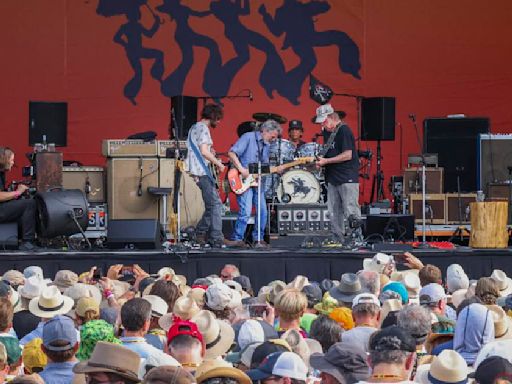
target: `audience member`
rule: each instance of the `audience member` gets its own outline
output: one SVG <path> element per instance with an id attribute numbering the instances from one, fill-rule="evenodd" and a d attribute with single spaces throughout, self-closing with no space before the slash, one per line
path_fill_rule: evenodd
<path id="1" fill-rule="evenodd" d="M 201 364 L 204 356 L 205 350 L 202 336 L 196 324 L 192 322 L 184 320 L 177 320 L 170 328 L 167 337 L 169 343 L 168 348 L 169 354 L 177 360 L 186 371 L 194 373 Z"/>
<path id="2" fill-rule="evenodd" d="M 372 295 L 378 296 L 380 292 L 380 276 L 378 272 L 369 270 L 360 270 L 357 274 L 361 284 L 362 292 L 369 293 L 374 294 Z"/>
<path id="3" fill-rule="evenodd" d="M 232 280 L 237 277 L 240 276 L 240 271 L 237 266 L 236 266 L 232 264 L 226 264 L 222 269 L 220 273 L 220 278 L 224 281 L 228 280 Z"/>
<path id="4" fill-rule="evenodd" d="M 302 292 L 297 289 L 292 288 L 290 289 L 286 289 L 280 292 L 275 299 L 275 309 L 276 315 L 279 319 L 279 325 L 278 334 L 281 335 L 286 331 L 290 329 L 296 329 L 300 331 L 303 337 L 307 337 L 306 332 L 300 328 L 300 319 L 303 315 L 308 305 L 306 296 Z"/>
<path id="5" fill-rule="evenodd" d="M 196 380 L 193 375 L 183 368 L 182 367 L 164 366 L 159 366 L 151 369 L 145 376 L 141 384 L 195 384 Z"/>
<path id="6" fill-rule="evenodd" d="M 442 272 L 438 267 L 431 264 L 427 264 L 422 268 L 421 268 L 418 275 L 420 279 L 421 285 L 423 287 L 429 284 L 433 283 L 437 284 L 442 285 Z"/>
<path id="7" fill-rule="evenodd" d="M 397 325 L 407 332 L 415 339 L 416 345 L 416 353 L 419 355 L 426 355 L 425 344 L 428 336 L 431 331 L 431 321 L 432 319 L 429 310 L 424 307 L 417 305 L 410 305 L 405 307 L 404 307 L 398 312 Z"/>
<path id="8" fill-rule="evenodd" d="M 292 352 L 276 352 L 267 356 L 267 357 L 257 368 L 247 371 L 247 374 L 253 382 L 259 381 L 263 384 L 270 384 L 276 381 L 281 382 L 284 384 L 305 384 L 307 378 L 308 368 L 300 357 L 296 354 Z"/>
<path id="9" fill-rule="evenodd" d="M 150 327 L 148 332 L 145 336 L 145 338 L 148 343 L 163 351 L 167 343 L 166 331 L 160 326 L 159 321 L 163 316 L 167 314 L 168 310 L 168 306 L 166 302 L 160 297 L 155 295 L 146 295 L 142 297 L 151 304 L 151 318 Z"/>
<path id="10" fill-rule="evenodd" d="M 22 339 L 29 333 L 36 328 L 40 320 L 40 318 L 31 313 L 28 308 L 30 300 L 39 297 L 46 286 L 46 284 L 39 275 L 35 274 L 25 279 L 25 284 L 17 289 L 20 297 L 20 302 L 21 306 L 20 310 L 13 314 L 13 327 L 18 338 Z"/>
<path id="11" fill-rule="evenodd" d="M 420 291 L 420 304 L 430 310 L 432 317 L 432 331 L 435 333 L 453 333 L 454 329 L 454 322 L 446 317 L 447 301 L 446 295 L 442 286 L 436 283 L 430 283 L 422 288 Z"/>
<path id="12" fill-rule="evenodd" d="M 168 307 L 168 311 L 171 311 L 174 306 L 175 301 L 177 300 L 180 295 L 179 288 L 172 281 L 162 280 L 157 280 L 153 285 L 150 290 L 149 295 L 155 295 L 160 297 L 166 302 Z"/>
<path id="13" fill-rule="evenodd" d="M 324 352 L 326 352 L 333 345 L 341 341 L 343 330 L 343 328 L 334 320 L 325 315 L 320 315 L 312 322 L 309 337 L 318 341 L 321 345 Z"/>
<path id="14" fill-rule="evenodd" d="M 24 346 L 22 353 L 22 359 L 24 367 L 24 372 L 27 374 L 38 373 L 42 371 L 47 364 L 48 361 L 45 353 L 43 352 L 42 347 L 43 340 L 40 338 L 36 338 L 31 341 Z"/>
<path id="15" fill-rule="evenodd" d="M 380 303 L 377 297 L 370 293 L 363 293 L 356 296 L 353 300 L 352 315 L 355 325 L 355 327 L 347 331 L 342 334 L 342 341 L 345 343 L 355 344 L 360 346 L 366 352 L 368 352 L 368 342 L 372 334 L 379 329 L 380 321 Z"/>
<path id="16" fill-rule="evenodd" d="M 500 290 L 497 281 L 490 277 L 481 277 L 478 281 L 475 288 L 475 294 L 481 301 L 485 305 L 495 305 L 497 300 L 500 295 Z"/>

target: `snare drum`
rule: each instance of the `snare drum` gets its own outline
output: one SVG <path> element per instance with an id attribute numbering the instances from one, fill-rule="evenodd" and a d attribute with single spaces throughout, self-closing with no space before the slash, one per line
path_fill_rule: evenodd
<path id="1" fill-rule="evenodd" d="M 270 163 L 273 165 L 280 163 L 283 163 L 291 161 L 294 159 L 295 148 L 289 141 L 285 139 L 276 140 L 270 144 L 269 151 Z"/>
<path id="2" fill-rule="evenodd" d="M 283 196 L 285 193 L 291 197 L 290 203 L 297 204 L 305 204 L 316 203 L 319 201 L 321 189 L 317 178 L 310 172 L 300 169 L 295 169 L 287 172 L 281 176 L 282 180 L 279 184 L 278 191 L 278 197 Z"/>

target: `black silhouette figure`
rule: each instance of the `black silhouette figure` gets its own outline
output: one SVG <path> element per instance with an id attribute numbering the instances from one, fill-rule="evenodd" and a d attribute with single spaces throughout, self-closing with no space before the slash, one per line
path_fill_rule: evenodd
<path id="1" fill-rule="evenodd" d="M 203 89 L 207 94 L 212 95 L 216 92 L 215 88 L 216 76 L 219 76 L 219 70 L 222 64 L 222 61 L 218 45 L 214 40 L 208 37 L 197 33 L 189 27 L 188 20 L 190 16 L 204 17 L 209 15 L 210 11 L 196 11 L 188 7 L 181 4 L 180 0 L 164 0 L 163 4 L 156 7 L 156 10 L 169 15 L 170 19 L 176 21 L 175 40 L 181 49 L 182 60 L 178 67 L 168 76 L 162 81 L 161 90 L 165 96 L 170 97 L 183 94 L 183 89 L 184 83 L 189 72 L 192 67 L 194 60 L 193 47 L 203 47 L 209 50 L 209 58 L 205 70 L 203 81 Z"/>
<path id="2" fill-rule="evenodd" d="M 303 197 L 305 197 L 310 193 L 312 189 L 317 189 L 313 187 L 309 187 L 305 185 L 305 181 L 299 177 L 295 178 L 292 178 L 292 179 L 288 184 L 292 185 L 294 190 L 292 194 L 293 198 L 294 197 L 301 193 L 303 194 Z"/>
<path id="3" fill-rule="evenodd" d="M 152 78 L 160 81 L 164 71 L 163 58 L 163 53 L 156 49 L 145 48 L 142 44 L 142 36 L 151 37 L 155 34 L 159 27 L 160 19 L 151 11 L 154 17 L 154 22 L 150 29 L 146 29 L 140 22 L 141 15 L 140 8 L 143 4 L 147 6 L 145 1 L 137 0 L 124 0 L 124 2 L 104 0 L 100 0 L 96 12 L 103 16 L 126 15 L 128 22 L 122 25 L 114 36 L 113 41 L 123 46 L 125 49 L 128 60 L 134 71 L 134 75 L 127 83 L 124 88 L 124 96 L 136 105 L 135 99 L 141 89 L 143 72 L 142 69 L 141 59 L 155 59 L 150 71 Z"/>
<path id="4" fill-rule="evenodd" d="M 314 16 L 325 13 L 331 8 L 327 2 L 313 0 L 303 4 L 297 0 L 284 0 L 283 5 L 277 9 L 274 18 L 268 13 L 264 4 L 260 6 L 259 11 L 268 29 L 277 37 L 286 34 L 282 49 L 291 48 L 300 59 L 300 63 L 286 74 L 286 84 L 290 87 L 287 91 L 289 99 L 296 101 L 300 95 L 303 82 L 315 67 L 317 62 L 314 48 L 335 45 L 339 48 L 338 64 L 341 71 L 350 74 L 355 78 L 360 79 L 359 71 L 361 66 L 360 61 L 359 48 L 355 43 L 345 32 L 333 30 L 319 32 L 315 30 L 314 21 Z"/>
<path id="5" fill-rule="evenodd" d="M 216 89 L 219 94 L 227 94 L 232 81 L 238 72 L 250 59 L 249 47 L 253 47 L 266 54 L 266 61 L 261 71 L 259 78 L 260 85 L 264 88 L 268 97 L 273 98 L 273 90 L 277 89 L 282 82 L 285 71 L 284 65 L 274 46 L 270 41 L 260 34 L 245 27 L 240 20 L 240 16 L 249 15 L 250 11 L 249 0 L 219 0 L 210 2 L 210 9 L 211 13 L 224 24 L 225 31 L 225 35 L 232 43 L 237 56 L 231 59 L 222 67 L 221 74 L 216 78 L 220 81 L 216 84 Z"/>

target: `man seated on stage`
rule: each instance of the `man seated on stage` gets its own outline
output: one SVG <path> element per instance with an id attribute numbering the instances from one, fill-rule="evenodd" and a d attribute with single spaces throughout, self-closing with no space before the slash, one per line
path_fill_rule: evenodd
<path id="1" fill-rule="evenodd" d="M 289 140 L 291 144 L 295 147 L 296 152 L 301 146 L 305 144 L 305 143 L 302 139 L 303 134 L 304 132 L 303 125 L 302 121 L 298 120 L 290 120 L 289 124 L 288 133 Z"/>
<path id="2" fill-rule="evenodd" d="M 34 244 L 35 238 L 36 204 L 33 199 L 19 199 L 22 194 L 29 188 L 23 184 L 18 184 L 16 191 L 6 192 L 6 172 L 11 170 L 14 164 L 14 153 L 11 149 L 4 147 L 0 147 L 0 223 L 15 222 L 21 223 L 22 232 L 23 234 L 22 243 L 19 249 L 23 251 L 35 251 L 39 249 Z"/>
<path id="3" fill-rule="evenodd" d="M 240 138 L 231 148 L 228 154 L 234 167 L 238 170 L 244 179 L 250 176 L 249 165 L 258 163 L 269 164 L 269 144 L 274 141 L 281 133 L 281 127 L 275 120 L 267 120 L 261 126 L 259 131 L 249 132 L 243 134 Z M 238 246 L 245 246 L 244 237 L 248 221 L 251 216 L 253 207 L 257 210 L 259 200 L 260 203 L 260 218 L 256 213 L 256 223 L 252 235 L 253 242 L 256 247 L 264 247 L 268 246 L 263 239 L 267 218 L 267 210 L 264 192 L 264 188 L 261 188 L 261 192 L 258 197 L 258 187 L 250 187 L 247 191 L 237 196 L 237 201 L 239 208 L 238 216 L 232 236 L 229 245 Z M 278 167 L 278 173 L 282 169 Z M 258 238 L 258 227 L 260 232 Z"/>

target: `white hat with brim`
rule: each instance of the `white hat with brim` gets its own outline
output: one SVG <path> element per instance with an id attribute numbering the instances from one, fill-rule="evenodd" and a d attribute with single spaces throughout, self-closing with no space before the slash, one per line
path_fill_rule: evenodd
<path id="1" fill-rule="evenodd" d="M 443 350 L 438 356 L 434 357 L 429 369 L 428 378 L 430 382 L 452 384 L 457 384 L 467 382 L 469 370 L 466 362 L 460 354 L 453 350 Z"/>
<path id="2" fill-rule="evenodd" d="M 69 312 L 74 304 L 74 300 L 61 294 L 60 290 L 55 286 L 47 286 L 42 292 L 40 296 L 32 299 L 29 304 L 29 311 L 35 316 L 43 318 L 52 318 L 58 315 L 63 315 Z"/>
<path id="3" fill-rule="evenodd" d="M 367 258 L 363 259 L 363 269 L 369 271 L 374 271 L 378 273 L 382 273 L 387 264 L 393 261 L 393 257 L 389 255 L 382 253 L 377 253 L 371 258 Z"/>
<path id="4" fill-rule="evenodd" d="M 477 356 L 472 368 L 476 370 L 482 361 L 492 356 L 499 356 L 504 358 L 508 360 L 508 361 L 512 361 L 512 339 L 501 339 L 492 341 L 484 345 L 480 350 Z"/>
<path id="5" fill-rule="evenodd" d="M 316 110 L 316 114 L 315 123 L 319 124 L 324 122 L 330 114 L 334 113 L 334 110 L 331 104 L 323 104 L 325 105 L 320 105 Z"/>
<path id="6" fill-rule="evenodd" d="M 43 289 L 48 285 L 44 281 L 36 275 L 33 275 L 25 280 L 25 284 L 18 287 L 18 292 L 21 297 L 28 299 L 32 299 L 39 296 Z"/>
<path id="7" fill-rule="evenodd" d="M 198 328 L 202 335 L 206 348 L 205 359 L 214 359 L 222 356 L 227 353 L 233 344 L 235 337 L 235 333 L 230 324 L 224 321 L 216 319 L 212 312 L 205 310 L 200 310 L 191 320 L 197 324 Z"/>
<path id="8" fill-rule="evenodd" d="M 511 292 L 512 294 L 512 279 L 507 276 L 505 272 L 501 270 L 495 269 L 492 273 L 490 277 L 497 282 L 500 292 L 500 296 L 508 296 Z"/>
<path id="9" fill-rule="evenodd" d="M 496 305 L 488 305 L 487 307 L 491 312 L 493 316 L 493 320 L 495 332 L 495 339 L 512 339 L 512 319 L 508 317 L 504 310 L 500 307 Z"/>

